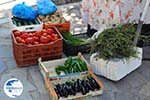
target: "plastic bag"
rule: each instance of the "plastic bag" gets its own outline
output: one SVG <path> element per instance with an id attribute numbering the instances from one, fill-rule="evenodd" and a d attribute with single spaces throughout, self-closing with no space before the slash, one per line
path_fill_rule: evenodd
<path id="1" fill-rule="evenodd" d="M 16 4 L 12 9 L 12 14 L 16 17 L 27 20 L 32 20 L 36 19 L 37 15 L 37 13 L 32 7 L 25 5 L 24 1 L 22 4 Z"/>
<path id="2" fill-rule="evenodd" d="M 56 12 L 57 8 L 57 6 L 50 0 L 38 0 L 37 5 L 37 11 L 39 15 L 44 15 L 51 14 L 55 12 Z"/>

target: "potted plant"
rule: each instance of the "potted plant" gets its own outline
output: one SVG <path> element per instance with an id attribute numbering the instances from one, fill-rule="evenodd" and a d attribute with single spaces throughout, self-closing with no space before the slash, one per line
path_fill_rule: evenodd
<path id="1" fill-rule="evenodd" d="M 123 24 L 125 25 L 120 25 L 116 27 L 112 28 L 106 29 L 98 35 L 95 39 L 91 41 L 91 50 L 92 54 L 90 58 L 90 61 L 92 65 L 93 72 L 96 74 L 101 75 L 107 78 L 115 81 L 119 80 L 140 66 L 142 61 L 142 49 L 134 46 L 133 42 L 136 29 L 135 28 L 133 24 Z"/>

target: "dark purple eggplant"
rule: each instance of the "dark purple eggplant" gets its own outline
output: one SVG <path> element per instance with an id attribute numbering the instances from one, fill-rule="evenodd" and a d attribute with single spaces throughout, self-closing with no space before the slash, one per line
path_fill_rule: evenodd
<path id="1" fill-rule="evenodd" d="M 60 96 L 60 95 L 57 89 L 58 88 L 54 88 L 55 91 L 58 97 L 59 100 Z"/>
<path id="2" fill-rule="evenodd" d="M 73 89 L 71 85 L 69 85 L 68 88 L 69 90 L 68 91 L 70 95 L 76 95 L 76 93 L 74 89 Z"/>
<path id="3" fill-rule="evenodd" d="M 91 84 L 92 83 L 95 88 L 99 90 L 100 88 L 100 87 L 96 81 L 94 80 L 96 79 L 94 79 L 90 76 L 86 78 L 90 79 L 89 80 Z"/>
<path id="4" fill-rule="evenodd" d="M 58 91 L 58 95 L 59 93 L 61 97 L 62 96 L 64 95 L 62 91 L 62 87 L 59 83 L 58 85 L 57 83 L 56 88 Z"/>
<path id="5" fill-rule="evenodd" d="M 88 92 L 89 94 L 89 86 L 88 88 L 86 80 L 82 80 L 82 87 L 84 87 L 87 94 Z"/>
<path id="6" fill-rule="evenodd" d="M 90 85 L 90 81 L 86 80 L 87 85 L 89 89 L 89 90 L 94 91 L 94 87 L 95 88 L 91 83 Z"/>
<path id="7" fill-rule="evenodd" d="M 74 89 L 73 89 L 71 85 L 71 89 L 72 95 L 76 95 L 76 93 Z"/>
<path id="8" fill-rule="evenodd" d="M 68 93 L 68 95 L 71 95 L 70 88 L 68 84 L 65 84 L 65 87 L 64 87 Z"/>
<path id="9" fill-rule="evenodd" d="M 87 85 L 85 88 L 84 86 L 86 93 L 89 93 L 89 87 Z"/>
<path id="10" fill-rule="evenodd" d="M 77 92 L 75 93 L 80 92 L 80 88 L 77 81 L 75 81 L 74 86 L 75 92 Z"/>
<path id="11" fill-rule="evenodd" d="M 80 81 L 82 82 L 82 86 L 86 87 L 85 86 L 87 85 L 85 80 Z"/>
<path id="12" fill-rule="evenodd" d="M 84 87 L 81 87 L 81 93 L 84 95 L 86 95 L 86 91 Z"/>
<path id="13" fill-rule="evenodd" d="M 69 94 L 66 87 L 66 84 L 62 84 L 63 90 L 62 89 L 63 95 L 63 96 L 67 98 Z"/>
<path id="14" fill-rule="evenodd" d="M 77 83 L 79 90 L 81 90 L 82 85 L 82 81 L 79 79 L 77 79 Z M 80 91 L 79 91 L 79 92 L 80 92 Z"/>
<path id="15" fill-rule="evenodd" d="M 68 95 L 76 95 L 75 91 L 73 90 L 71 84 L 66 84 L 66 89 L 68 93 Z"/>
<path id="16" fill-rule="evenodd" d="M 76 92 L 75 85 L 75 81 L 71 86 L 74 91 Z"/>

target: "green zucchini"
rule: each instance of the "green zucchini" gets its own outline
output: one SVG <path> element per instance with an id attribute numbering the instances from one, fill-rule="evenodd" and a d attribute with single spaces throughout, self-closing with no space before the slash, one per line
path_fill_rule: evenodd
<path id="1" fill-rule="evenodd" d="M 38 20 L 36 18 L 35 22 L 36 24 L 40 24 Z"/>
<path id="2" fill-rule="evenodd" d="M 21 23 L 19 22 L 17 22 L 19 27 L 20 25 L 21 27 Z"/>
<path id="3" fill-rule="evenodd" d="M 28 25 L 27 21 L 24 21 L 24 25 Z"/>
<path id="4" fill-rule="evenodd" d="M 13 24 L 17 26 L 17 24 L 15 20 L 11 21 L 13 22 Z"/>
<path id="5" fill-rule="evenodd" d="M 69 31 L 62 31 L 61 33 L 63 37 L 65 42 L 68 44 L 75 45 L 76 46 L 78 46 L 89 43 L 86 41 L 88 40 L 82 39 L 78 37 L 73 36 Z"/>
<path id="6" fill-rule="evenodd" d="M 30 21 L 28 21 L 28 24 L 30 25 L 34 24 Z"/>
<path id="7" fill-rule="evenodd" d="M 13 16 L 13 18 L 11 18 L 17 22 L 24 22 L 26 20 Z"/>

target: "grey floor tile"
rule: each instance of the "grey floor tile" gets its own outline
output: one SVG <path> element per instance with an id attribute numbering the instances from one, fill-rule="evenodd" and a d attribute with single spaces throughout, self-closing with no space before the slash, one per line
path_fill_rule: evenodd
<path id="1" fill-rule="evenodd" d="M 114 93 L 115 95 L 115 100 L 140 100 L 140 98 L 139 97 L 135 95 L 130 93 L 131 92 L 118 92 Z"/>
<path id="2" fill-rule="evenodd" d="M 5 63 L 8 68 L 8 70 L 12 69 L 17 68 L 16 62 L 14 58 L 13 56 L 13 58 L 9 58 L 4 60 Z"/>
<path id="3" fill-rule="evenodd" d="M 150 98 L 150 83 L 149 81 L 146 85 L 142 86 L 142 90 L 141 88 L 140 93 L 141 94 L 144 96 L 149 96 Z"/>
<path id="4" fill-rule="evenodd" d="M 0 59 L 0 73 L 4 72 L 7 68 L 4 62 Z"/>
<path id="5" fill-rule="evenodd" d="M 137 69 L 137 71 L 145 81 L 148 81 L 146 82 L 150 81 L 150 73 L 149 75 L 150 71 L 150 61 L 143 61 L 141 66 Z"/>
<path id="6" fill-rule="evenodd" d="M 0 45 L 0 58 L 5 57 L 9 57 L 7 58 L 12 57 L 13 57 L 12 46 L 10 45 Z"/>

